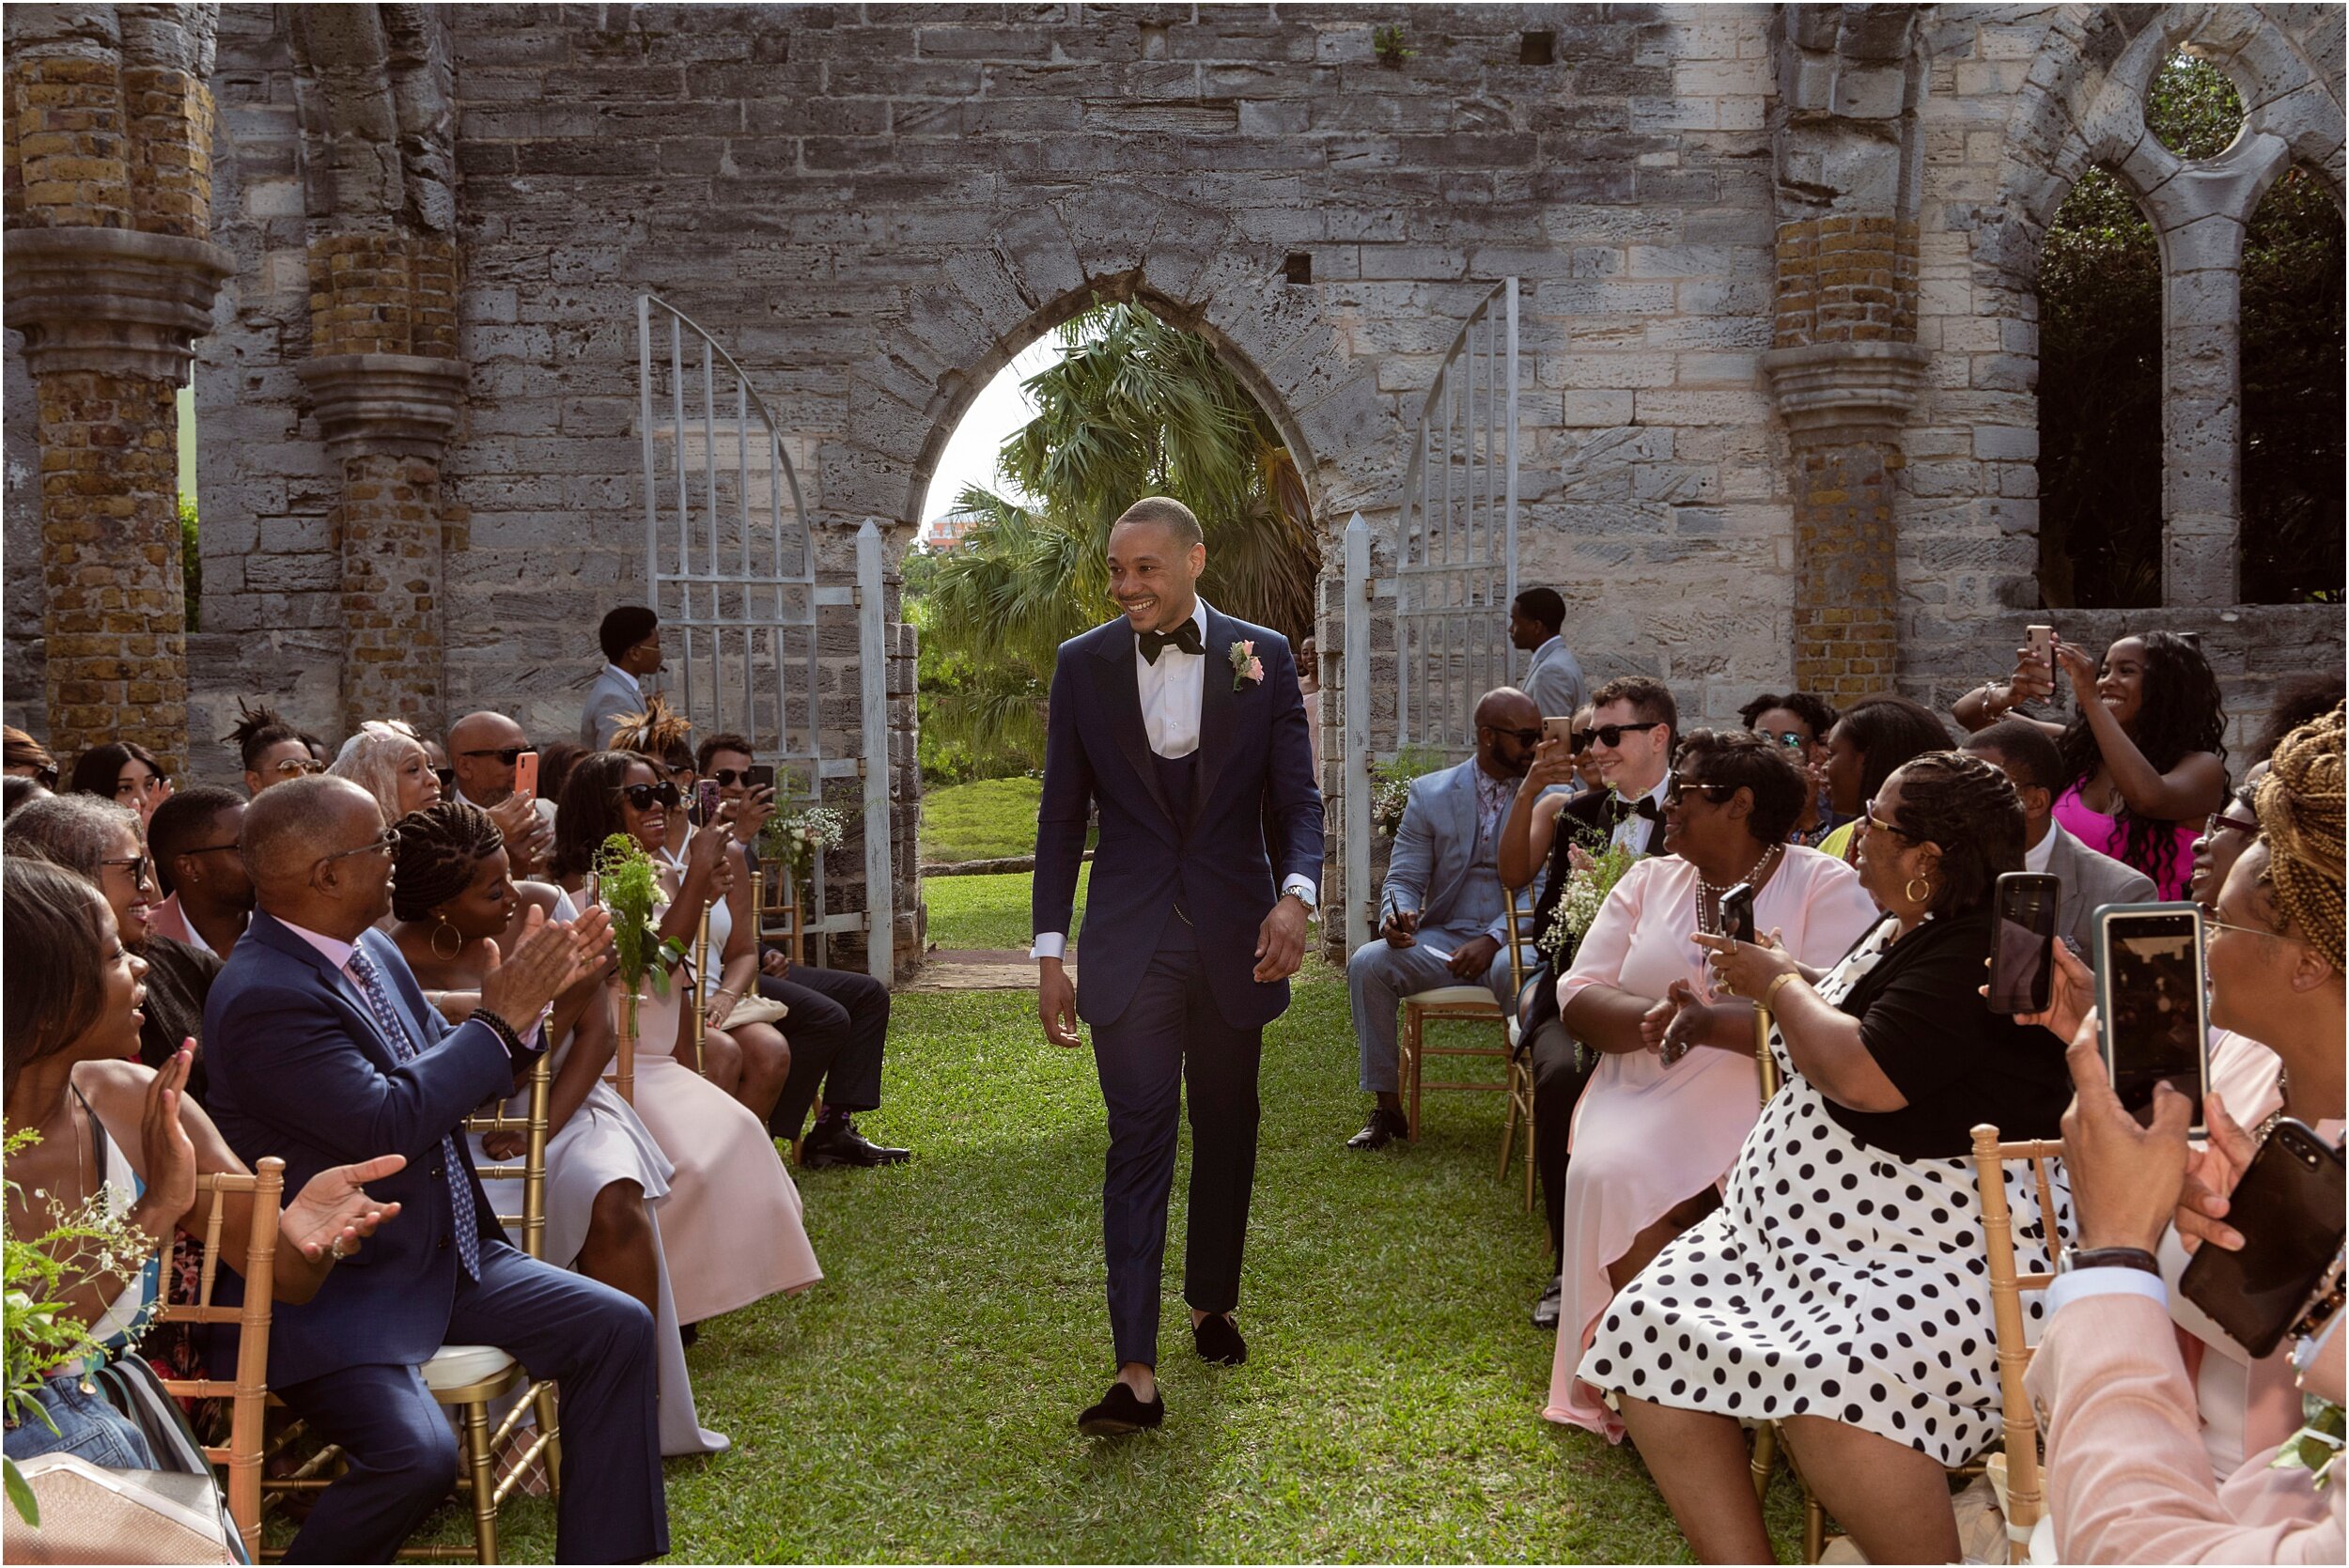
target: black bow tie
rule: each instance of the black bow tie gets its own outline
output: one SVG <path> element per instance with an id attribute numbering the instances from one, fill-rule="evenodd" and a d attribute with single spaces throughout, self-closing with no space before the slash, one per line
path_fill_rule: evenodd
<path id="1" fill-rule="evenodd" d="M 1636 815 L 1651 822 L 1659 820 L 1660 813 L 1653 796 L 1643 796 L 1635 802 L 1626 800 L 1617 796 L 1611 803 L 1611 818 L 1613 823 L 1619 824 L 1630 816 Z"/>
<path id="2" fill-rule="evenodd" d="M 1145 630 L 1139 633 L 1139 648 L 1145 660 L 1155 666 L 1160 653 L 1170 644 L 1184 652 L 1195 656 L 1204 656 L 1203 637 L 1195 621 L 1187 619 L 1171 631 L 1163 632 Z"/>

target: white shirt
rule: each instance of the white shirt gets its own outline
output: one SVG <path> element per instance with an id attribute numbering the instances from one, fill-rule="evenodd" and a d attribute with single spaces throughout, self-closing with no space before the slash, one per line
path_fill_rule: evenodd
<path id="1" fill-rule="evenodd" d="M 1647 819 L 1636 815 L 1628 815 L 1611 828 L 1609 847 L 1628 846 L 1636 856 L 1644 853 L 1642 846 L 1652 825 Z M 1660 816 L 1663 797 L 1671 782 L 1672 774 L 1668 769 L 1645 798 L 1653 801 Z"/>
<path id="2" fill-rule="evenodd" d="M 2034 874 L 2046 874 L 2059 835 L 2064 830 L 2051 820 L 2046 832 L 2037 845 L 2027 846 L 2025 853 L 2026 870 Z"/>
<path id="3" fill-rule="evenodd" d="M 1133 654 L 1139 694 L 1147 738 L 1154 753 L 1174 761 L 1191 754 L 1199 746 L 1207 654 L 1192 655 L 1170 644 L 1160 648 L 1156 662 L 1144 658 L 1137 636 Z M 1060 958 L 1066 955 L 1066 933 L 1036 933 L 1030 955 L 1034 958 Z M 1317 907 L 1317 881 L 1293 874 L 1283 881 L 1281 893 L 1298 893 L 1309 910 Z M 1195 600 L 1191 621 L 1206 649 L 1205 600 Z"/>

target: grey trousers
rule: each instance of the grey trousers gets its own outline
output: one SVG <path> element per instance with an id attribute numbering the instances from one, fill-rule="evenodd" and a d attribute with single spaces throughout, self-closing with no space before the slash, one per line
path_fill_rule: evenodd
<path id="1" fill-rule="evenodd" d="M 1460 984 L 1436 952 L 1451 953 L 1484 933 L 1482 927 L 1470 931 L 1423 930 L 1414 946 L 1396 948 L 1378 937 L 1355 951 L 1348 963 L 1347 977 L 1352 1015 L 1360 1049 L 1360 1087 L 1365 1092 L 1391 1093 L 1397 1091 L 1399 1007 L 1403 998 L 1418 992 Z M 1509 958 L 1505 947 L 1497 952 L 1483 980 L 1504 1007 L 1511 1004 Z"/>

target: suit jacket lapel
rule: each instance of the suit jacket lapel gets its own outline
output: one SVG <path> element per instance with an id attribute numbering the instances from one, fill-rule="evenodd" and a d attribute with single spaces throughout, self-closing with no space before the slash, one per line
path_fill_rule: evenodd
<path id="1" fill-rule="evenodd" d="M 1103 629 L 1097 651 L 1102 668 L 1099 689 L 1111 735 L 1118 749 L 1138 774 L 1163 819 L 1174 826 L 1170 806 L 1159 784 L 1141 707 L 1133 635 L 1128 624 L 1120 621 Z"/>
<path id="2" fill-rule="evenodd" d="M 257 912 L 246 936 L 260 936 L 263 944 L 307 965 L 318 976 L 324 988 L 363 1024 L 356 1036 L 372 1048 L 372 1053 L 386 1066 L 396 1066 L 399 1059 L 365 1000 L 348 974 L 331 965 L 324 955 L 307 941 L 265 912 Z M 381 967 L 381 961 L 371 953 L 369 958 Z"/>
<path id="3" fill-rule="evenodd" d="M 1229 647 L 1237 639 L 1237 625 L 1210 607 L 1205 607 L 1205 657 L 1198 753 L 1198 773 L 1192 801 L 1192 819 L 1195 824 L 1205 809 L 1229 754 L 1232 739 L 1232 719 L 1237 698 L 1227 656 Z"/>

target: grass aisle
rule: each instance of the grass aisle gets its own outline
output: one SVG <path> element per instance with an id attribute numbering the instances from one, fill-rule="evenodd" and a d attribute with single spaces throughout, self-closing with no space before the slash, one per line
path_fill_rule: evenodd
<path id="1" fill-rule="evenodd" d="M 1633 1452 L 1538 1420 L 1552 1351 L 1524 1318 L 1543 1273 L 1540 1226 L 1496 1174 L 1499 1095 L 1431 1094 L 1421 1145 L 1365 1157 L 1341 1147 L 1361 1118 L 1343 976 L 1316 962 L 1265 1043 L 1261 1146 L 1241 1312 L 1252 1357 L 1241 1369 L 1206 1368 L 1191 1352 L 1179 1290 L 1187 1148 L 1178 1170 L 1161 1348 L 1169 1422 L 1159 1433 L 1103 1443 L 1078 1437 L 1072 1420 L 1111 1374 L 1099 1247 L 1099 1174 L 1107 1139 L 1090 1056 L 1045 1048 L 1024 991 L 903 996 L 894 1004 L 885 1108 L 871 1129 L 919 1153 L 904 1169 L 804 1174 L 809 1227 L 829 1278 L 809 1293 L 708 1323 L 691 1358 L 703 1421 L 735 1439 L 731 1454 L 667 1467 L 675 1557 L 708 1560 L 1675 1560 L 1685 1548 Z M 517 1560 L 547 1560 L 553 1545 L 547 1503 L 509 1503 L 506 1545 Z M 1782 1476 L 1771 1498 L 1779 1540 L 1797 1537 L 1791 1489 Z M 442 1512 L 434 1538 L 466 1540 L 461 1515 Z"/>

